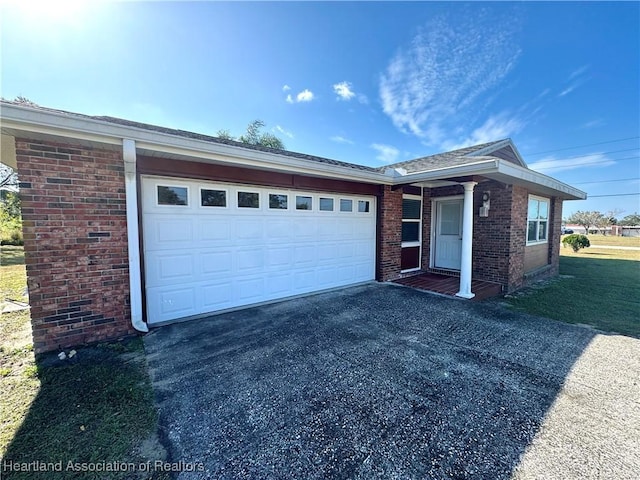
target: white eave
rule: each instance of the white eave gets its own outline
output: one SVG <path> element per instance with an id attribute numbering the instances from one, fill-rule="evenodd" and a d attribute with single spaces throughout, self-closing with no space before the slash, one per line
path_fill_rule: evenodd
<path id="1" fill-rule="evenodd" d="M 426 183 L 443 179 L 470 176 L 483 176 L 507 184 L 515 184 L 525 186 L 530 190 L 537 193 L 560 197 L 566 200 L 579 200 L 586 199 L 586 193 L 553 178 L 505 160 L 492 157 L 485 157 L 475 162 L 456 166 L 447 167 L 420 172 L 415 172 L 394 179 L 396 184 L 405 183 Z"/>
<path id="2" fill-rule="evenodd" d="M 134 140 L 138 149 L 144 152 L 156 152 L 207 163 L 220 163 L 295 173 L 363 182 L 392 184 L 391 177 L 383 173 L 303 159 L 288 155 L 285 150 L 281 155 L 232 145 L 217 143 L 129 126 L 121 125 L 106 121 L 72 116 L 61 113 L 39 110 L 12 105 L 2 104 L 0 115 L 1 120 L 0 125 L 3 132 L 20 131 L 77 139 L 101 144 L 121 145 L 123 137 Z"/>
<path id="3" fill-rule="evenodd" d="M 479 156 L 477 152 L 469 158 L 470 162 L 462 165 L 439 168 L 421 172 L 407 173 L 401 170 L 378 172 L 321 162 L 288 155 L 286 151 L 279 154 L 207 141 L 89 118 L 10 104 L 2 104 L 0 108 L 0 125 L 3 134 L 16 135 L 20 132 L 27 132 L 49 136 L 71 138 L 93 143 L 121 146 L 124 139 L 134 140 L 139 153 L 153 155 L 154 153 L 179 159 L 188 159 L 200 162 L 233 165 L 321 177 L 386 185 L 419 184 L 427 185 L 433 182 L 444 181 L 467 176 L 482 176 L 509 184 L 520 184 L 537 193 L 569 199 L 585 199 L 586 193 L 545 175 L 496 157 Z M 511 140 L 505 140 L 504 145 L 510 145 L 517 151 Z"/>

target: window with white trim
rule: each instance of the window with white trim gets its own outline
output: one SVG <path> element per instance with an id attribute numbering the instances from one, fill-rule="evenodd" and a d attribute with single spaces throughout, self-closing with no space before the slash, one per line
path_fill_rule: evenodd
<path id="1" fill-rule="evenodd" d="M 547 243 L 548 239 L 549 207 L 551 202 L 546 198 L 529 195 L 528 204 L 527 233 L 527 245 Z"/>

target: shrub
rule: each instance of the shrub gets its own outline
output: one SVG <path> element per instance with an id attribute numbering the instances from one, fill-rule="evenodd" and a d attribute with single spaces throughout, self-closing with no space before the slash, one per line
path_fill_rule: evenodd
<path id="1" fill-rule="evenodd" d="M 565 237 L 562 241 L 563 246 L 570 245 L 574 252 L 578 252 L 582 248 L 590 247 L 590 242 L 587 236 L 580 234 L 572 234 Z"/>

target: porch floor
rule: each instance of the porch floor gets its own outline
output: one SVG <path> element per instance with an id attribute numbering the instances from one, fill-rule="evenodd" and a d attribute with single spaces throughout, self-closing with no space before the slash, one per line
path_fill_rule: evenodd
<path id="1" fill-rule="evenodd" d="M 427 272 L 393 281 L 396 283 L 427 291 L 453 296 L 459 291 L 460 277 Z M 471 292 L 475 294 L 473 301 L 479 301 L 488 298 L 500 295 L 503 287 L 499 284 L 481 280 L 472 280 Z"/>

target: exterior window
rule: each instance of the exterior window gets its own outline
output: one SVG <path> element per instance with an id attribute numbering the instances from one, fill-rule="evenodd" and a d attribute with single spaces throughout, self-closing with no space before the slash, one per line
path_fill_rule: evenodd
<path id="1" fill-rule="evenodd" d="M 245 208 L 259 208 L 259 193 L 249 192 L 238 192 L 238 207 Z"/>
<path id="2" fill-rule="evenodd" d="M 547 243 L 548 239 L 549 200 L 541 197 L 529 196 L 528 209 L 527 238 L 527 244 Z"/>
<path id="3" fill-rule="evenodd" d="M 331 198 L 320 198 L 319 201 L 319 209 L 322 211 L 333 211 L 334 209 L 334 200 Z"/>
<path id="4" fill-rule="evenodd" d="M 188 206 L 188 191 L 187 187 L 165 186 L 157 185 L 157 197 L 158 205 L 171 205 Z"/>
<path id="5" fill-rule="evenodd" d="M 358 212 L 363 213 L 368 213 L 370 210 L 370 202 L 368 201 L 364 201 L 360 200 L 359 202 L 358 200 Z"/>
<path id="6" fill-rule="evenodd" d="M 343 212 L 352 212 L 353 210 L 353 201 L 349 199 L 340 199 L 340 211 Z"/>
<path id="7" fill-rule="evenodd" d="M 404 195 L 402 202 L 401 252 L 401 271 L 410 271 L 420 269 L 421 243 L 421 232 L 422 200 L 421 196 Z"/>
<path id="8" fill-rule="evenodd" d="M 288 209 L 288 195 L 280 194 L 269 194 L 269 209 Z"/>
<path id="9" fill-rule="evenodd" d="M 201 206 L 212 207 L 227 207 L 226 198 L 226 191 L 222 190 L 201 189 Z"/>
<path id="10" fill-rule="evenodd" d="M 296 209 L 299 210 L 311 210 L 312 208 L 312 197 L 306 196 L 296 196 Z"/>

